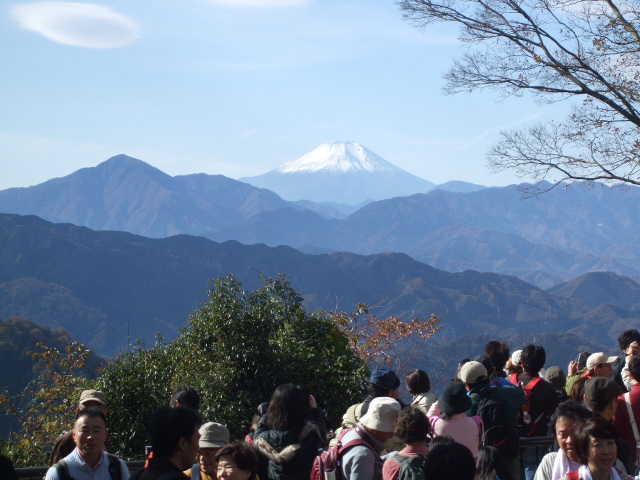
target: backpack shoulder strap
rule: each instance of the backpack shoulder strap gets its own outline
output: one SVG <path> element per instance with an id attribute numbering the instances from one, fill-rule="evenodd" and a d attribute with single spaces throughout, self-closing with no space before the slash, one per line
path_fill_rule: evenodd
<path id="1" fill-rule="evenodd" d="M 193 465 L 191 471 L 191 480 L 199 480 L 201 479 L 200 468 L 199 464 L 197 463 Z"/>
<path id="2" fill-rule="evenodd" d="M 402 464 L 406 459 L 410 458 L 410 457 L 403 455 L 398 454 L 394 456 L 391 458 L 397 462 L 397 463 Z"/>
<path id="3" fill-rule="evenodd" d="M 109 472 L 112 480 L 122 480 L 123 477 L 122 472 L 121 464 L 118 457 L 110 453 L 106 452 L 109 462 Z"/>
<path id="4" fill-rule="evenodd" d="M 54 467 L 58 473 L 60 480 L 75 480 L 71 476 L 68 467 L 67 463 L 64 459 L 60 459 L 54 466 Z"/>
<path id="5" fill-rule="evenodd" d="M 509 381 L 515 385 L 518 385 L 518 373 L 513 373 L 509 375 Z"/>
<path id="6" fill-rule="evenodd" d="M 530 382 L 524 387 L 525 393 L 529 393 L 540 383 L 542 379 L 538 376 L 537 376 L 533 378 L 532 378 Z"/>

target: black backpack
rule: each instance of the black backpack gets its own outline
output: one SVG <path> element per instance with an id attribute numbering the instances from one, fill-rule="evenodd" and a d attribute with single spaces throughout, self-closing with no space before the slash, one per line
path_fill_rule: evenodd
<path id="1" fill-rule="evenodd" d="M 484 432 L 481 439 L 483 445 L 491 446 L 497 448 L 508 459 L 514 458 L 518 455 L 520 446 L 519 435 L 515 422 L 507 422 L 506 410 L 504 404 L 497 399 L 498 393 L 496 390 L 502 387 L 492 387 L 487 390 L 486 396 L 481 396 L 477 393 L 472 394 L 471 398 L 477 401 L 477 415 L 482 418 L 484 425 Z"/>
<path id="2" fill-rule="evenodd" d="M 120 460 L 116 456 L 106 452 L 109 460 L 109 465 L 108 469 L 112 480 L 122 480 L 123 477 Z M 54 466 L 58 473 L 59 480 L 76 480 L 70 475 L 67 463 L 64 459 L 60 459 Z"/>

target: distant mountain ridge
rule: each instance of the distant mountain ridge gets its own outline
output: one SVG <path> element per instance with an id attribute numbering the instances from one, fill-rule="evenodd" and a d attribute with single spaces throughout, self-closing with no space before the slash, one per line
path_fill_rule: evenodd
<path id="1" fill-rule="evenodd" d="M 179 234 L 205 235 L 214 241 L 236 240 L 246 244 L 287 245 L 308 253 L 349 251 L 360 254 L 403 252 L 420 261 L 453 272 L 470 269 L 510 274 L 545 288 L 570 280 L 587 272 L 607 271 L 635 279 L 640 279 L 640 253 L 636 247 L 640 232 L 640 189 L 633 187 L 624 189 L 595 184 L 576 183 L 552 190 L 536 198 L 523 198 L 519 186 L 483 188 L 472 184 L 449 182 L 426 193 L 380 200 L 352 210 L 346 215 L 340 211 L 344 205 L 329 205 L 306 201 L 289 202 L 270 191 L 219 175 L 192 174 L 172 177 L 139 160 L 120 154 L 92 168 L 87 168 L 33 187 L 0 191 L 0 210 L 8 213 L 33 214 L 53 222 L 66 222 L 101 230 L 120 230 L 156 238 Z"/>
<path id="2" fill-rule="evenodd" d="M 311 207 L 285 201 L 273 192 L 255 187 L 220 175 L 195 174 L 172 177 L 142 161 L 125 155 L 117 155 L 94 167 L 81 169 L 65 177 L 53 179 L 38 185 L 26 188 L 14 188 L 0 191 L 0 211 L 21 214 L 34 214 L 55 222 L 67 222 L 95 229 L 127 231 L 152 237 L 163 237 L 182 233 L 199 234 L 207 230 L 217 229 L 243 221 L 260 212 L 285 207 L 304 210 Z M 327 216 L 343 216 L 332 208 L 315 205 L 314 211 Z"/>
<path id="3" fill-rule="evenodd" d="M 305 219 L 304 228 L 296 228 L 298 215 L 291 211 L 264 212 L 253 217 L 248 221 L 206 234 L 209 238 L 219 241 L 234 239 L 247 244 L 288 245 L 298 248 L 312 246 L 339 251 L 344 250 L 362 254 L 390 251 L 407 253 L 418 260 L 449 271 L 478 270 L 512 274 L 543 287 L 548 287 L 591 271 L 608 271 L 640 279 L 640 254 L 635 247 L 640 234 L 640 224 L 634 220 L 640 216 L 640 188 L 620 189 L 597 184 L 575 183 L 564 189 L 556 188 L 537 198 L 524 199 L 518 186 L 494 187 L 463 193 L 435 189 L 428 193 L 384 200 L 368 204 L 341 220 Z M 292 226 L 285 229 L 272 229 L 273 224 L 280 221 Z"/>
<path id="4" fill-rule="evenodd" d="M 309 200 L 317 202 L 330 202 L 357 205 L 367 202 L 398 196 L 404 196 L 426 191 L 434 187 L 433 183 L 416 176 L 394 165 L 356 142 L 330 142 L 321 145 L 298 159 L 284 164 L 265 174 L 239 179 L 256 186 L 269 189 L 288 200 Z"/>
<path id="5" fill-rule="evenodd" d="M 306 255 L 287 247 L 245 246 L 236 242 L 216 243 L 203 238 L 183 235 L 160 239 L 150 239 L 122 232 L 99 232 L 67 224 L 52 224 L 36 217 L 0 214 L 0 318 L 9 318 L 17 314 L 51 328 L 62 328 L 100 353 L 109 355 L 139 337 L 151 341 L 157 331 L 172 339 L 205 297 L 208 279 L 233 272 L 248 290 L 260 285 L 259 273 L 269 276 L 286 272 L 297 291 L 303 295 L 309 311 L 340 310 L 352 311 L 360 301 L 376 308 L 372 311 L 378 316 L 399 315 L 402 319 L 439 313 L 443 322 L 443 337 L 452 340 L 467 334 L 480 333 L 507 338 L 517 334 L 534 336 L 546 332 L 568 333 L 589 338 L 597 331 L 599 342 L 611 346 L 622 329 L 640 327 L 640 315 L 616 305 L 600 305 L 594 308 L 574 298 L 556 295 L 511 276 L 473 271 L 449 273 L 418 262 L 403 254 L 383 254 L 364 256 L 347 253 Z"/>

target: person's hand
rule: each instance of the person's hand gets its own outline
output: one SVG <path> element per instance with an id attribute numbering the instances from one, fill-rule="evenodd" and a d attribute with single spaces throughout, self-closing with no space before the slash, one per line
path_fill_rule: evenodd
<path id="1" fill-rule="evenodd" d="M 314 396 L 312 395 L 310 395 L 309 398 L 309 405 L 311 409 L 317 408 L 317 402 Z"/>
<path id="2" fill-rule="evenodd" d="M 568 371 L 568 376 L 572 376 L 576 374 L 577 373 L 579 369 L 579 365 L 577 361 L 576 360 L 572 360 L 569 364 Z"/>

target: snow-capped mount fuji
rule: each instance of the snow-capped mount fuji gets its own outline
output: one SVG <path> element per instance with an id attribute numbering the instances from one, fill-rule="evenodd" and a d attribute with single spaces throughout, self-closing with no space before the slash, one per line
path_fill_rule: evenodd
<path id="1" fill-rule="evenodd" d="M 323 144 L 296 160 L 284 164 L 277 168 L 259 176 L 241 178 L 240 180 L 262 188 L 266 188 L 275 192 L 283 198 L 289 200 L 311 200 L 317 202 L 327 202 L 357 205 L 370 201 L 425 192 L 436 185 L 392 164 L 360 144 L 355 142 L 335 141 Z"/>

